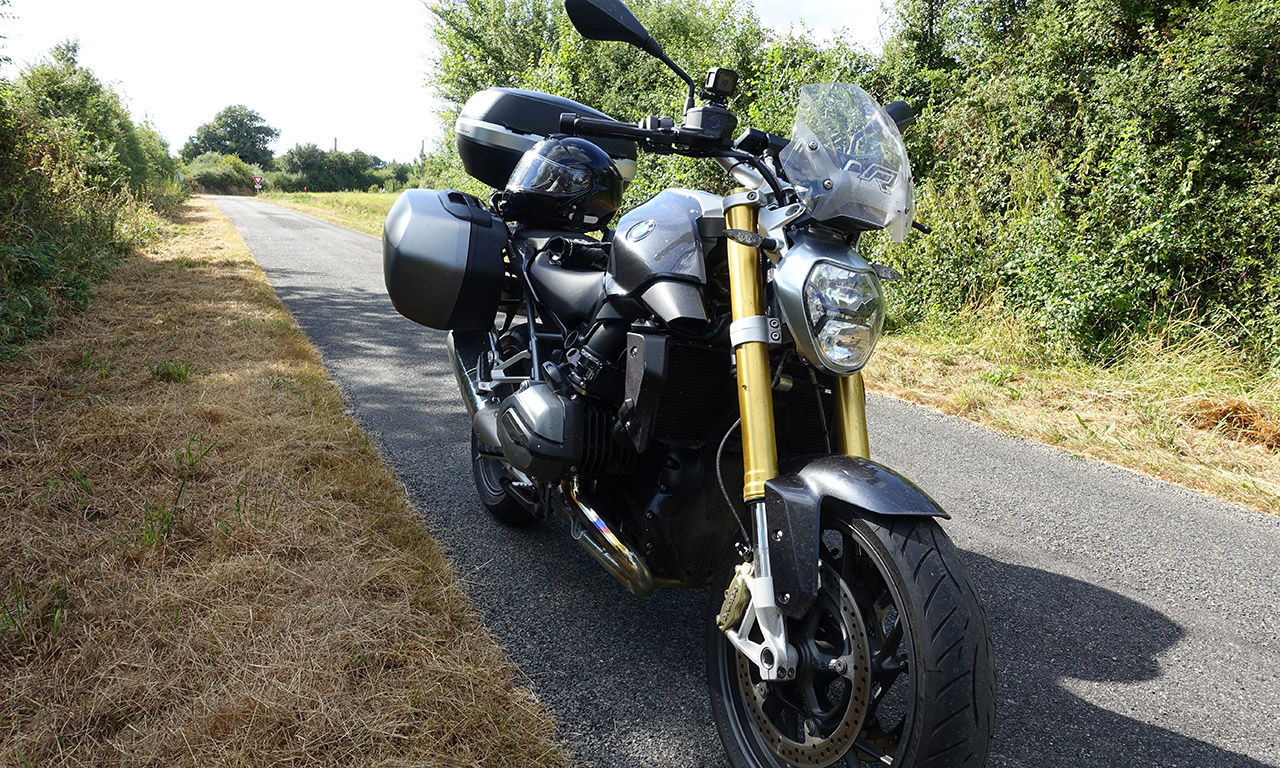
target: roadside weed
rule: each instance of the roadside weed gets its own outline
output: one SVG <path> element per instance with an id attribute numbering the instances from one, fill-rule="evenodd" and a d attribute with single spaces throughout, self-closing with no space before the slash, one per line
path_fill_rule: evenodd
<path id="1" fill-rule="evenodd" d="M 166 540 L 178 526 L 193 516 L 193 511 L 189 505 L 183 506 L 182 497 L 187 485 L 187 477 L 184 476 L 172 498 L 166 502 L 155 506 L 147 505 L 144 509 L 142 524 L 141 544 L 145 547 L 154 546 Z"/>
<path id="2" fill-rule="evenodd" d="M 10 578 L 9 589 L 0 594 L 0 651 L 15 646 L 34 650 L 43 640 L 55 637 L 65 618 L 68 595 L 66 585 L 60 582 L 43 583 L 25 580 L 14 574 Z"/>
<path id="3" fill-rule="evenodd" d="M 196 433 L 187 440 L 184 446 L 175 451 L 175 457 L 186 475 L 194 472 L 217 443 L 216 439 L 206 445 L 202 433 Z"/>
<path id="4" fill-rule="evenodd" d="M 192 373 L 190 366 L 187 362 L 170 360 L 166 359 L 148 366 L 153 376 L 160 380 L 172 383 L 180 383 L 186 380 Z"/>

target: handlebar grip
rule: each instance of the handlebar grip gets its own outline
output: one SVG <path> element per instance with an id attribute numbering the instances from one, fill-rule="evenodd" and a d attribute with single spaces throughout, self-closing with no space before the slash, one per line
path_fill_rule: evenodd
<path id="1" fill-rule="evenodd" d="M 574 113 L 561 113 L 559 123 L 560 132 L 570 135 L 588 137 L 625 139 L 626 140 L 671 143 L 672 139 L 659 132 L 644 129 L 637 126 L 613 120 L 583 117 Z"/>

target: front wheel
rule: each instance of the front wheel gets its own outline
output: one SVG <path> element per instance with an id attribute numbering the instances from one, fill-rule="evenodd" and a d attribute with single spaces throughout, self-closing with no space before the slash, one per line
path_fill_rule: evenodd
<path id="1" fill-rule="evenodd" d="M 976 768 L 985 764 L 994 721 L 994 661 L 984 609 L 952 543 L 932 518 L 854 518 L 824 512 L 821 520 L 820 595 L 807 617 L 786 622 L 788 642 L 797 648 L 800 662 L 796 679 L 782 683 L 761 681 L 757 671 L 711 622 L 706 653 L 711 704 L 719 733 L 733 768 L 890 765 L 911 768 Z M 720 608 L 720 599 L 712 599 L 712 611 Z M 833 660 L 842 659 L 839 672 L 833 668 Z"/>

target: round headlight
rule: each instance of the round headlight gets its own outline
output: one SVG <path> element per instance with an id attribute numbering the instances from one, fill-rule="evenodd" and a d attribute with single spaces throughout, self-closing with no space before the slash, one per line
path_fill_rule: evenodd
<path id="1" fill-rule="evenodd" d="M 832 371 L 843 374 L 854 373 L 866 364 L 882 331 L 885 315 L 885 303 L 878 281 L 872 271 L 850 269 L 835 263 L 823 261 L 814 265 L 805 281 L 803 292 L 807 318 L 818 353 Z"/>

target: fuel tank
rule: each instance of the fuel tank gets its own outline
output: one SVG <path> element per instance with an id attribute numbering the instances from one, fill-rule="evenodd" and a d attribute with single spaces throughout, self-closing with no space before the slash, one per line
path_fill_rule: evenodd
<path id="1" fill-rule="evenodd" d="M 700 288 L 706 283 L 705 257 L 726 229 L 721 197 L 699 191 L 674 189 L 661 192 L 645 203 L 631 210 L 619 220 L 612 244 L 609 268 L 613 291 L 637 297 L 656 315 L 675 331 L 694 332 L 707 321 Z"/>

